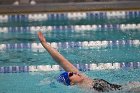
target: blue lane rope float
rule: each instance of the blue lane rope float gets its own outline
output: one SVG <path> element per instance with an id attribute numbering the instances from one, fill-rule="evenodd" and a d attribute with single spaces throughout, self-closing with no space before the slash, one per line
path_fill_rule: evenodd
<path id="1" fill-rule="evenodd" d="M 85 71 L 98 70 L 113 69 L 124 69 L 128 68 L 135 69 L 140 67 L 140 62 L 124 62 L 120 63 L 116 62 L 117 63 L 98 63 L 94 64 L 96 63 L 84 64 L 73 64 L 81 71 Z M 0 73 L 14 73 L 29 72 L 33 72 L 48 71 L 59 71 L 64 70 L 58 65 L 32 65 L 30 66 L 4 66 L 0 67 Z"/>
<path id="2" fill-rule="evenodd" d="M 139 47 L 140 45 L 140 40 L 118 40 L 110 41 L 112 40 L 108 41 L 104 40 L 105 41 L 83 41 L 79 42 L 81 41 L 75 42 L 50 42 L 49 44 L 53 47 L 57 49 L 65 48 L 63 49 L 70 48 L 96 48 L 100 49 L 100 48 L 104 49 L 102 48 L 108 48 L 106 47 L 111 48 L 113 46 L 118 48 L 122 46 L 126 46 L 133 47 L 131 46 L 135 47 Z M 14 50 L 19 49 L 31 49 L 32 51 L 37 50 L 41 50 L 42 52 L 45 51 L 45 50 L 41 44 L 42 43 L 10 43 L 12 44 L 8 43 L 6 44 L 0 44 L 0 50 L 3 50 L 16 49 Z"/>
<path id="3" fill-rule="evenodd" d="M 140 29 L 140 24 L 110 24 L 98 25 L 92 24 L 94 25 L 77 25 L 61 26 L 38 26 L 22 27 L 0 27 L 0 33 L 33 33 L 33 34 L 39 31 L 46 32 L 60 31 L 67 32 L 76 32 L 91 31 L 114 31 L 112 30 L 117 31 L 115 30 L 124 31 L 128 31 L 137 30 L 139 33 Z"/>
<path id="4" fill-rule="evenodd" d="M 138 10 L 134 10 L 136 11 L 106 11 L 108 12 L 103 11 L 99 11 L 83 12 L 77 12 L 61 13 L 46 13 L 30 14 L 24 14 L 26 15 L 18 14 L 4 15 L 0 15 L 0 22 L 6 22 L 21 21 L 26 21 L 24 22 L 31 21 L 42 21 L 47 20 L 45 21 L 50 20 L 76 20 L 87 19 L 91 19 L 95 18 L 98 19 L 115 18 L 113 17 L 122 18 L 129 18 L 134 17 L 132 18 L 139 17 L 140 15 L 140 11 Z"/>

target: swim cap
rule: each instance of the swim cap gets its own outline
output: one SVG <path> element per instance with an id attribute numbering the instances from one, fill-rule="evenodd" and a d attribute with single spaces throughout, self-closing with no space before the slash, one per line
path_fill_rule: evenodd
<path id="1" fill-rule="evenodd" d="M 57 81 L 64 84 L 68 86 L 70 85 L 70 81 L 68 72 L 65 72 L 61 74 L 60 75 L 57 79 Z"/>

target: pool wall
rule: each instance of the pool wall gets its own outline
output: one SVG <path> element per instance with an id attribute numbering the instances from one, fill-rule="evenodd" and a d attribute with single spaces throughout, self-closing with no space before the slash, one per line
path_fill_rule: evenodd
<path id="1" fill-rule="evenodd" d="M 140 8 L 140 1 L 112 1 L 108 2 L 92 2 L 76 3 L 56 3 L 42 4 L 28 5 L 30 4 L 24 5 L 0 5 L 0 13 L 2 14 L 13 13 L 17 13 L 15 14 L 20 13 L 20 14 L 23 13 L 31 13 L 36 12 L 34 13 L 41 12 L 68 12 L 72 11 L 70 12 L 77 11 L 92 11 L 105 10 L 103 11 L 109 10 L 107 11 L 112 10 L 139 10 Z"/>

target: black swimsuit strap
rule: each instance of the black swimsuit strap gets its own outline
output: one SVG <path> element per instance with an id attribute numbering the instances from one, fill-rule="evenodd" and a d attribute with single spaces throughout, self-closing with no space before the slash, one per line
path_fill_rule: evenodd
<path id="1" fill-rule="evenodd" d="M 92 89 L 93 87 L 96 91 L 103 92 L 107 92 L 115 90 L 120 90 L 122 86 L 121 85 L 113 84 L 110 83 L 102 79 L 95 79 L 94 78 L 93 83 Z"/>

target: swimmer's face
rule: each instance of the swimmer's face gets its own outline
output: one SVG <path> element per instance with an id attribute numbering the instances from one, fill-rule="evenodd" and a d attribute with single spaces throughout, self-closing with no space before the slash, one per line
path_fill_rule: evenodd
<path id="1" fill-rule="evenodd" d="M 69 78 L 71 82 L 71 84 L 74 84 L 82 82 L 84 78 L 83 77 L 82 75 L 77 73 L 69 72 Z"/>

